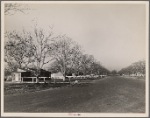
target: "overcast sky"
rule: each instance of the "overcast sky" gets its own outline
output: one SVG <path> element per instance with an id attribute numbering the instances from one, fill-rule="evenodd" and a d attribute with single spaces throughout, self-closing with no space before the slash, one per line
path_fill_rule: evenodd
<path id="1" fill-rule="evenodd" d="M 146 55 L 145 51 L 146 35 L 145 37 L 146 27 L 146 18 L 145 5 L 141 4 L 71 4 L 64 5 L 60 4 L 30 4 L 29 6 L 30 10 L 25 14 L 21 13 L 17 13 L 13 15 L 5 15 L 5 30 L 18 30 L 27 29 L 27 30 L 33 26 L 35 20 L 37 21 L 38 25 L 44 28 L 53 25 L 54 27 L 54 33 L 59 34 L 66 34 L 81 45 L 85 51 L 85 53 L 92 54 L 97 60 L 101 62 L 101 64 L 110 70 L 114 69 L 118 70 L 129 65 L 134 62 L 144 59 Z"/>

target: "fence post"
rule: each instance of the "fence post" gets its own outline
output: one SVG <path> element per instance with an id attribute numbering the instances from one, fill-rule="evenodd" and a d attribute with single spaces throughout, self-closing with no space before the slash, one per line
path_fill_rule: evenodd
<path id="1" fill-rule="evenodd" d="M 32 82 L 34 83 L 34 78 L 32 78 Z"/>

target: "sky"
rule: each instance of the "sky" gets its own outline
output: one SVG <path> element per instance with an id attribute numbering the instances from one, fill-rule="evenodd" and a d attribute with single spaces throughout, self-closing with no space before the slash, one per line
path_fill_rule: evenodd
<path id="1" fill-rule="evenodd" d="M 39 27 L 46 28 L 53 25 L 53 32 L 56 34 L 65 34 L 70 37 L 81 45 L 85 53 L 93 55 L 97 61 L 100 61 L 103 66 L 110 70 L 119 70 L 129 65 L 134 62 L 145 59 L 146 58 L 146 54 L 145 50 L 146 46 L 146 15 L 146 8 L 144 4 L 28 4 L 29 10 L 25 13 L 16 13 L 13 15 L 5 15 L 5 31 L 15 30 L 19 31 L 23 29 L 29 30 L 33 29 L 33 24 L 37 23 Z"/>

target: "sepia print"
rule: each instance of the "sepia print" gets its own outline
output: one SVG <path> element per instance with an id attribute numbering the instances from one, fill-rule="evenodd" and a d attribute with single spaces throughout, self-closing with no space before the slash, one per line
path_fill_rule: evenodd
<path id="1" fill-rule="evenodd" d="M 99 117 L 141 117 L 148 116 L 148 85 L 148 28 L 148 2 L 143 2 L 139 1 L 133 2 L 129 1 L 119 2 L 114 1 L 110 2 L 74 1 L 66 2 L 68 1 L 48 1 L 37 1 L 2 1 L 1 10 L 2 23 L 1 42 L 1 116 L 18 117 L 24 116 L 28 117 Z"/>

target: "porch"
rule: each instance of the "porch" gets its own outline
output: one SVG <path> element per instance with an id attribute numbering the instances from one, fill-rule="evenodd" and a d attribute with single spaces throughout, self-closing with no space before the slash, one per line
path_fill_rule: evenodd
<path id="1" fill-rule="evenodd" d="M 37 82 L 41 83 L 50 82 L 51 77 L 39 77 L 37 80 L 37 77 L 21 77 L 21 81 L 19 82 L 24 83 L 39 83 Z"/>

